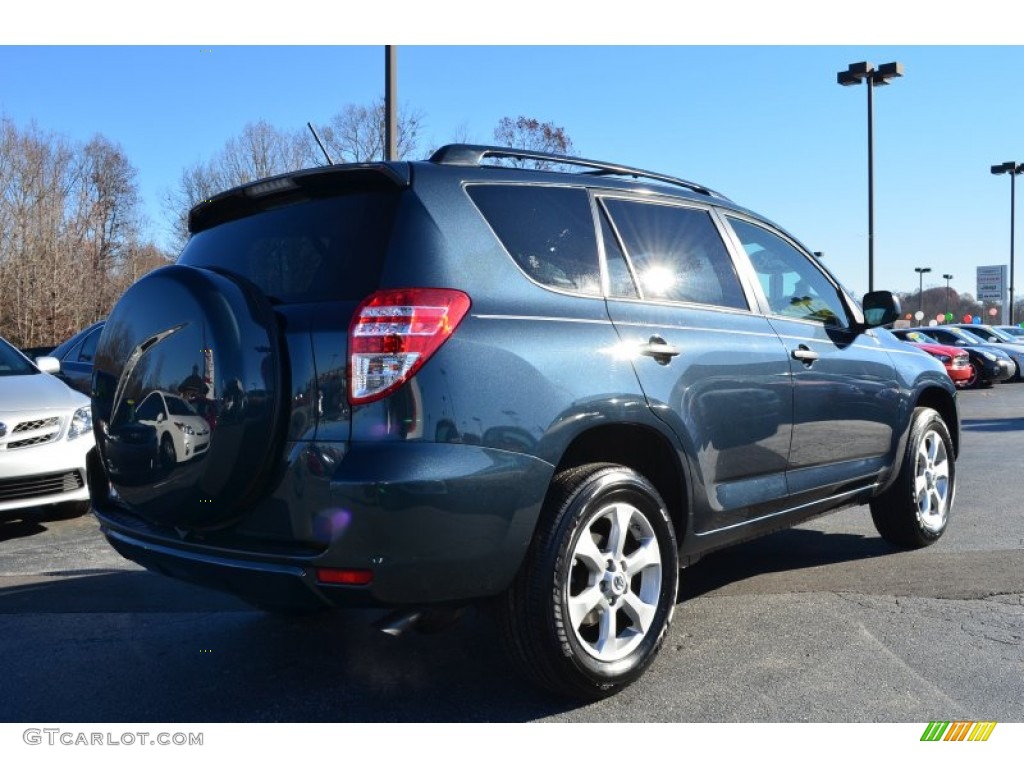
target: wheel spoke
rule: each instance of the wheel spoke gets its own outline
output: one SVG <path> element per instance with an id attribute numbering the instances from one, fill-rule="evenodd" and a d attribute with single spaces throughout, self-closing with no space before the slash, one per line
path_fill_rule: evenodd
<path id="1" fill-rule="evenodd" d="M 642 635 L 646 635 L 653 621 L 656 611 L 656 605 L 649 604 L 640 599 L 640 597 L 632 593 L 628 593 L 623 598 L 623 609 L 631 618 L 635 629 Z"/>
<path id="2" fill-rule="evenodd" d="M 609 538 L 609 549 L 615 561 L 621 561 L 628 536 L 629 526 L 634 510 L 631 506 L 624 504 L 616 504 L 612 510 L 612 528 Z"/>
<path id="3" fill-rule="evenodd" d="M 589 530 L 581 534 L 573 554 L 575 559 L 581 562 L 587 569 L 590 573 L 600 573 L 604 568 L 609 555 L 602 553 Z"/>
<path id="4" fill-rule="evenodd" d="M 914 480 L 915 488 L 915 499 L 920 499 L 922 495 L 926 493 L 927 489 L 927 479 L 923 470 L 920 470 L 918 474 L 916 475 Z"/>
<path id="5" fill-rule="evenodd" d="M 654 565 L 660 565 L 661 561 L 660 551 L 656 542 L 653 538 L 649 538 L 642 541 L 640 547 L 633 553 L 624 559 L 626 576 L 631 577 Z"/>
<path id="6" fill-rule="evenodd" d="M 599 623 L 599 631 L 598 638 L 594 646 L 598 654 L 603 655 L 614 653 L 617 649 L 617 610 L 608 609 L 601 612 Z"/>

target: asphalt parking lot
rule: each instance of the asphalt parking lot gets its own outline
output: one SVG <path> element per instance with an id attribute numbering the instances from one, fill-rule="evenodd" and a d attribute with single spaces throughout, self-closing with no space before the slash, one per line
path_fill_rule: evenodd
<path id="1" fill-rule="evenodd" d="M 683 574 L 683 593 L 664 650 L 642 681 L 610 700 L 584 706 L 550 697 L 531 688 L 508 666 L 492 622 L 477 612 L 448 632 L 388 637 L 371 628 L 371 615 L 329 615 L 294 621 L 268 616 L 234 599 L 150 574 L 117 556 L 103 541 L 92 516 L 50 523 L 31 518 L 0 522 L 0 721 L 11 722 L 510 722 L 537 721 L 580 722 L 926 722 L 934 720 L 1024 721 L 1024 522 L 1021 518 L 1024 383 L 962 393 L 963 447 L 958 468 L 958 492 L 950 528 L 939 543 L 922 551 L 895 554 L 877 537 L 865 507 L 853 508 L 706 558 Z"/>

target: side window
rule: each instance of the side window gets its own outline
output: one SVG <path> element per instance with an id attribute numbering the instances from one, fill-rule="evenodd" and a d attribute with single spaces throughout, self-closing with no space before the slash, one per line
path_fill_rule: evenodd
<path id="1" fill-rule="evenodd" d="M 482 184 L 467 186 L 467 192 L 516 263 L 535 281 L 556 289 L 593 295 L 602 295 L 595 228 L 587 191 L 580 188 Z"/>
<path id="2" fill-rule="evenodd" d="M 604 245 L 606 266 L 609 277 L 609 296 L 619 298 L 638 298 L 639 295 L 624 254 L 605 212 L 601 212 L 600 216 L 602 237 Z"/>
<path id="3" fill-rule="evenodd" d="M 835 287 L 814 263 L 807 256 L 781 237 L 761 227 L 742 220 L 729 217 L 730 222 L 752 263 L 768 301 L 772 313 L 794 318 L 820 322 L 825 325 L 844 328 L 848 325 L 845 307 Z"/>
<path id="4" fill-rule="evenodd" d="M 157 393 L 150 393 L 139 405 L 136 411 L 135 418 L 139 421 L 156 421 L 160 415 L 166 416 L 164 409 L 162 400 Z"/>
<path id="5" fill-rule="evenodd" d="M 605 200 L 606 208 L 619 234 L 631 262 L 644 298 L 696 303 L 742 309 L 748 307 L 730 256 L 709 214 L 702 210 L 677 206 L 617 200 Z"/>
<path id="6" fill-rule="evenodd" d="M 87 337 L 80 348 L 76 359 L 80 362 L 92 364 L 99 337 L 100 337 L 102 328 L 98 328 L 91 333 Z"/>

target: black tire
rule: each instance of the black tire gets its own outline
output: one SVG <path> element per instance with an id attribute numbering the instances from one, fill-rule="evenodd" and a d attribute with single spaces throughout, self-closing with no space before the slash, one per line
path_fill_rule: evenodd
<path id="1" fill-rule="evenodd" d="M 165 433 L 160 442 L 159 457 L 159 466 L 162 471 L 168 472 L 174 469 L 177 463 L 177 456 L 173 441 L 170 435 Z"/>
<path id="2" fill-rule="evenodd" d="M 595 700 L 613 694 L 638 679 L 657 655 L 673 616 L 679 577 L 676 537 L 664 503 L 651 482 L 627 467 L 605 464 L 590 464 L 561 472 L 554 478 L 537 530 L 524 563 L 511 587 L 500 601 L 498 615 L 503 638 L 512 657 L 529 677 L 545 689 L 577 699 Z"/>
<path id="3" fill-rule="evenodd" d="M 56 505 L 46 514 L 46 518 L 50 520 L 67 520 L 80 517 L 88 513 L 91 508 L 91 502 L 87 500 L 80 501 L 64 502 Z"/>
<path id="4" fill-rule="evenodd" d="M 971 376 L 966 380 L 965 385 L 966 388 L 976 388 L 980 386 L 982 380 L 981 377 L 981 372 L 978 365 L 972 361 L 970 364 L 971 372 Z"/>
<path id="5" fill-rule="evenodd" d="M 871 501 L 870 506 L 873 522 L 881 537 L 896 548 L 915 549 L 930 545 L 942 536 L 947 526 L 955 495 L 955 460 L 953 446 L 946 424 L 934 409 L 921 407 L 915 409 L 906 448 L 895 483 L 882 494 Z"/>

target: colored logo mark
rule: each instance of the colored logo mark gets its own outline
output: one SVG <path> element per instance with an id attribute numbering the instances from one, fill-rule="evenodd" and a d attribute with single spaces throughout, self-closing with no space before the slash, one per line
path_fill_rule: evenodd
<path id="1" fill-rule="evenodd" d="M 984 722 L 957 721 L 953 722 L 930 722 L 921 737 L 920 741 L 987 741 L 997 723 L 990 721 Z"/>

